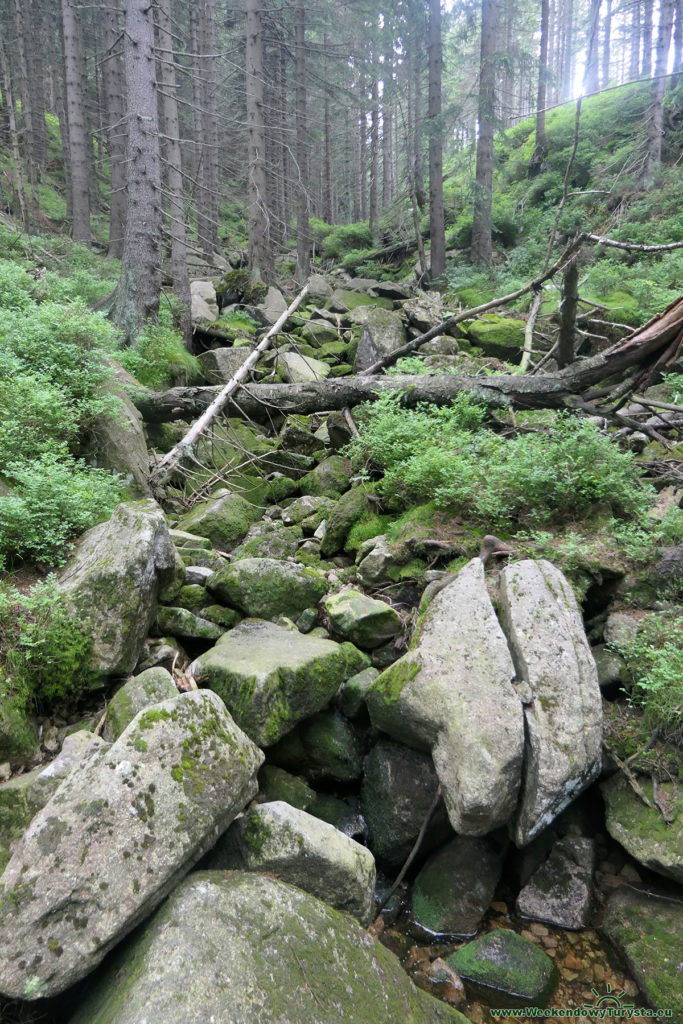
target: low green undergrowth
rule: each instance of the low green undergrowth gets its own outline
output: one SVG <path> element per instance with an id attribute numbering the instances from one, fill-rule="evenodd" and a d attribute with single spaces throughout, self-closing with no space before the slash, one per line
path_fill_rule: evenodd
<path id="1" fill-rule="evenodd" d="M 614 646 L 624 659 L 631 684 L 631 702 L 643 711 L 643 723 L 652 733 L 656 731 L 660 739 L 679 742 L 683 739 L 683 619 L 678 610 L 650 616 L 646 619 L 633 639 Z"/>
<path id="2" fill-rule="evenodd" d="M 160 313 L 159 325 L 147 324 L 140 336 L 136 347 L 121 349 L 116 354 L 117 360 L 144 386 L 157 390 L 162 390 L 171 386 L 187 384 L 199 375 L 199 365 L 196 359 L 185 347 L 181 333 L 172 324 L 172 312 L 165 310 Z"/>
<path id="3" fill-rule="evenodd" d="M 92 673 L 89 664 L 91 640 L 69 613 L 63 596 L 52 575 L 33 585 L 29 594 L 24 594 L 7 582 L 0 583 L 0 693 L 13 709 L 19 723 L 22 715 L 36 706 L 42 709 L 57 702 L 76 700 L 91 680 Z"/>
<path id="4" fill-rule="evenodd" d="M 516 525 L 543 524 L 588 516 L 597 504 L 609 507 L 616 517 L 628 519 L 642 515 L 652 502 L 653 490 L 640 479 L 640 472 L 631 454 L 623 452 L 591 423 L 570 415 L 558 415 L 551 427 L 506 439 L 484 426 L 486 410 L 466 396 L 460 396 L 449 408 L 435 409 L 424 406 L 411 410 L 404 408 L 398 396 L 383 396 L 368 409 L 360 435 L 347 449 L 357 471 L 383 474 L 377 489 L 393 507 L 402 508 L 432 500 L 436 506 L 466 516 L 469 522 L 491 529 L 508 530 Z"/>

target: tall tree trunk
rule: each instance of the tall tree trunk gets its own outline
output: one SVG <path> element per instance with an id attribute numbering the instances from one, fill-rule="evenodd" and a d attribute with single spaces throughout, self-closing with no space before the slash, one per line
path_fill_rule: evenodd
<path id="1" fill-rule="evenodd" d="M 560 313 L 560 323 L 557 356 L 558 367 L 562 369 L 574 361 L 575 357 L 576 319 L 579 295 L 579 274 L 578 261 L 575 257 L 570 263 L 564 272 L 562 298 Z"/>
<path id="2" fill-rule="evenodd" d="M 377 245 L 379 237 L 378 218 L 379 131 L 379 91 L 377 78 L 373 76 L 371 87 L 371 114 L 370 137 L 370 171 L 369 194 L 369 226 L 373 244 Z"/>
<path id="3" fill-rule="evenodd" d="M 666 89 L 666 75 L 673 23 L 674 11 L 674 0 L 661 0 L 656 52 L 655 79 L 652 84 L 652 91 L 647 123 L 647 140 L 646 159 L 643 174 L 643 184 L 645 188 L 651 187 L 661 162 L 663 126 L 663 100 Z"/>
<path id="4" fill-rule="evenodd" d="M 22 174 L 22 164 L 16 119 L 16 105 L 13 90 L 9 62 L 4 41 L 0 36 L 0 71 L 2 86 L 3 108 L 7 109 L 10 143 L 14 167 L 13 168 L 14 186 L 21 222 L 26 232 L 29 228 L 26 199 Z"/>
<path id="5" fill-rule="evenodd" d="M 599 87 L 599 32 L 601 0 L 591 0 L 587 45 L 587 54 L 584 81 L 584 93 L 589 94 L 597 92 Z"/>
<path id="6" fill-rule="evenodd" d="M 545 110 L 546 104 L 547 76 L 549 0 L 541 0 L 540 46 L 536 122 L 536 136 L 535 147 L 529 164 L 529 177 L 539 174 L 547 153 L 546 120 Z"/>
<path id="7" fill-rule="evenodd" d="M 201 242 L 204 253 L 208 257 L 218 250 L 218 137 L 217 78 L 216 0 L 204 0 L 203 16 L 200 21 L 202 52 L 202 129 L 203 151 L 202 160 L 204 191 L 204 221 L 202 227 Z"/>
<path id="8" fill-rule="evenodd" d="M 606 0 L 606 4 L 603 33 L 602 67 L 601 80 L 601 84 L 602 88 L 606 88 L 609 84 L 610 76 L 611 38 L 612 16 L 612 0 Z"/>
<path id="9" fill-rule="evenodd" d="M 633 0 L 631 11 L 631 19 L 629 71 L 629 80 L 634 81 L 639 77 L 640 67 L 641 32 L 640 0 Z"/>
<path id="10" fill-rule="evenodd" d="M 392 200 L 394 187 L 393 182 L 393 104 L 394 92 L 393 79 L 394 75 L 393 58 L 393 38 L 385 45 L 383 69 L 382 122 L 382 205 L 386 207 Z"/>
<path id="11" fill-rule="evenodd" d="M 32 112 L 33 148 L 33 157 L 37 171 L 38 178 L 47 161 L 47 133 L 45 117 L 46 109 L 45 78 L 46 59 L 45 48 L 45 14 L 40 0 L 33 0 L 30 11 L 31 27 L 26 43 L 30 98 Z"/>
<path id="12" fill-rule="evenodd" d="M 267 205 L 267 188 L 265 156 L 264 90 L 263 63 L 262 8 L 260 0 L 247 0 L 246 55 L 246 97 L 248 136 L 248 215 L 249 265 L 253 276 L 265 282 L 270 282 L 273 277 L 274 268 L 270 234 L 270 215 Z"/>
<path id="13" fill-rule="evenodd" d="M 73 0 L 61 0 L 64 61 L 66 112 L 68 125 L 68 155 L 72 200 L 72 233 L 74 240 L 87 246 L 91 245 L 89 172 L 88 138 L 86 124 L 81 72 L 82 62 L 79 27 Z"/>
<path id="14" fill-rule="evenodd" d="M 296 88 L 296 108 L 295 112 L 296 134 L 296 147 L 298 170 L 297 227 L 297 281 L 303 285 L 309 276 L 310 264 L 309 200 L 308 191 L 309 183 L 306 105 L 307 101 L 305 34 L 305 11 L 304 0 L 296 0 L 295 15 Z"/>
<path id="15" fill-rule="evenodd" d="M 676 73 L 683 71 L 683 0 L 676 0 L 675 13 L 674 50 L 673 72 Z M 676 80 L 672 78 L 669 86 L 674 87 Z"/>
<path id="16" fill-rule="evenodd" d="M 106 13 L 107 49 L 103 63 L 103 80 L 108 122 L 107 134 L 111 181 L 108 254 L 119 259 L 122 254 L 126 220 L 127 195 L 126 154 L 126 126 L 124 102 L 124 73 L 121 51 L 122 43 L 118 12 L 109 9 Z"/>
<path id="17" fill-rule="evenodd" d="M 443 166 L 441 113 L 442 107 L 442 50 L 441 27 L 441 0 L 430 0 L 428 39 L 429 69 L 428 110 L 429 142 L 429 191 L 430 213 L 430 276 L 433 281 L 439 279 L 445 270 L 445 228 L 443 194 Z"/>
<path id="18" fill-rule="evenodd" d="M 323 75 L 325 80 L 324 93 L 324 108 L 323 112 L 324 124 L 324 153 L 323 186 L 322 220 L 328 223 L 334 223 L 332 177 L 332 132 L 330 102 L 330 95 L 328 83 L 328 63 L 327 59 L 329 40 L 326 30 L 323 35 L 324 61 Z"/>
<path id="19" fill-rule="evenodd" d="M 128 344 L 135 345 L 145 320 L 157 318 L 161 283 L 161 249 L 162 217 L 156 75 L 155 68 L 153 9 L 148 0 L 126 0 L 125 39 L 124 47 L 128 104 L 128 213 L 121 268 L 114 309 L 114 318 Z"/>
<path id="20" fill-rule="evenodd" d="M 479 129 L 476 160 L 476 172 L 471 253 L 473 262 L 486 265 L 490 265 L 492 258 L 492 188 L 495 87 L 496 0 L 482 0 L 481 9 L 482 13 L 480 59 L 478 113 Z"/>
<path id="21" fill-rule="evenodd" d="M 168 231 L 171 241 L 171 270 L 174 292 L 180 304 L 180 326 L 187 349 L 191 348 L 192 336 L 191 297 L 187 258 L 187 246 L 183 180 L 181 166 L 180 128 L 177 96 L 177 87 L 172 28 L 172 0 L 157 0 L 157 25 L 160 54 L 159 69 L 160 107 L 164 136 L 165 179 L 167 191 L 168 213 Z"/>
<path id="22" fill-rule="evenodd" d="M 573 96 L 574 90 L 573 27 L 573 0 L 565 0 L 562 12 L 562 61 L 560 99 L 565 101 Z"/>
<path id="23" fill-rule="evenodd" d="M 653 29 L 653 16 L 654 0 L 641 0 L 642 22 L 642 34 L 643 46 L 641 72 L 641 77 L 648 78 L 652 75 L 652 51 Z"/>
<path id="24" fill-rule="evenodd" d="M 414 128 L 412 135 L 412 151 L 411 155 L 412 165 L 413 187 L 419 209 L 423 213 L 427 202 L 427 196 L 425 184 L 423 140 L 423 121 L 424 115 L 423 92 L 423 70 L 420 58 L 424 45 L 424 31 L 418 29 L 417 36 L 409 58 L 411 65 L 410 72 L 413 84 L 414 96 L 414 112 L 413 116 Z M 423 30 L 424 23 L 420 26 Z"/>

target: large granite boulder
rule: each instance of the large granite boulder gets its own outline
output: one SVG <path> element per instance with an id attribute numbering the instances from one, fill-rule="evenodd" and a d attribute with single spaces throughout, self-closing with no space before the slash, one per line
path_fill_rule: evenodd
<path id="1" fill-rule="evenodd" d="M 356 589 L 348 589 L 327 597 L 324 602 L 324 607 L 331 624 L 334 633 L 364 649 L 372 649 L 385 643 L 401 632 L 403 623 L 400 615 L 393 607 L 385 602 L 371 598 Z"/>
<path id="2" fill-rule="evenodd" d="M 451 934 L 470 937 L 476 934 L 479 925 L 490 904 L 501 875 L 505 843 L 501 844 L 488 837 L 457 836 L 430 858 L 417 875 L 412 892 L 412 909 L 415 922 L 430 933 Z"/>
<path id="3" fill-rule="evenodd" d="M 271 285 L 268 289 L 264 299 L 257 307 L 262 314 L 263 318 L 268 325 L 274 325 L 287 310 L 287 302 L 279 289 L 275 286 Z"/>
<path id="4" fill-rule="evenodd" d="M 587 640 L 580 611 L 570 585 L 561 572 L 548 561 L 523 560 L 506 567 L 500 578 L 501 620 L 509 641 L 518 676 L 530 689 L 532 699 L 525 704 L 526 740 L 525 768 L 519 807 L 513 830 L 514 842 L 523 847 L 550 823 L 576 796 L 598 777 L 601 769 L 602 707 L 596 667 Z"/>
<path id="5" fill-rule="evenodd" d="M 593 886 L 593 874 L 595 866 L 595 851 L 594 842 L 590 837 L 566 836 L 554 845 L 548 858 L 534 873 L 517 897 L 516 910 L 520 917 L 547 923 L 561 928 L 579 930 L 588 927 L 592 908 Z"/>
<path id="6" fill-rule="evenodd" d="M 198 357 L 203 378 L 209 384 L 224 384 L 231 380 L 237 372 L 250 357 L 252 353 L 248 348 L 223 347 L 223 348 L 211 349 L 201 353 Z M 255 372 L 252 368 L 250 376 L 255 376 Z M 263 376 L 262 370 L 256 376 Z"/>
<path id="7" fill-rule="evenodd" d="M 240 732 L 215 693 L 193 690 L 141 712 L 113 745 L 88 748 L 84 757 L 34 819 L 16 847 L 0 881 L 0 943 L 4 952 L 0 966 L 0 992 L 14 998 L 34 999 L 59 993 L 95 968 L 105 954 L 154 909 L 202 855 L 207 852 L 257 790 L 256 776 L 263 754 Z"/>
<path id="8" fill-rule="evenodd" d="M 137 384 L 114 359 L 107 357 L 107 363 L 114 373 L 103 385 L 104 397 L 115 399 L 106 404 L 102 412 L 95 418 L 89 431 L 84 453 L 86 460 L 120 474 L 128 495 L 132 498 L 148 497 L 152 495 L 149 481 L 150 463 L 141 414 L 132 402 L 123 385 L 129 383 Z"/>
<path id="9" fill-rule="evenodd" d="M 152 499 L 120 504 L 109 520 L 90 529 L 81 537 L 58 581 L 67 598 L 69 608 L 92 637 L 92 669 L 103 676 L 122 676 L 130 674 L 136 665 L 143 642 L 155 617 L 159 587 L 172 580 L 175 569 L 175 552 L 162 511 Z"/>
<path id="10" fill-rule="evenodd" d="M 648 808 L 639 798 L 622 775 L 616 774 L 602 784 L 601 788 L 606 807 L 606 825 L 611 836 L 618 842 L 638 861 L 649 869 L 683 884 L 683 798 L 677 785 L 669 783 L 659 784 L 662 794 L 671 807 L 673 820 L 667 824 L 653 803 L 651 781 L 642 779 L 641 785 L 652 806 Z"/>
<path id="11" fill-rule="evenodd" d="M 305 356 L 296 352 L 278 353 L 278 365 L 283 381 L 291 383 L 303 383 L 325 379 L 330 374 L 330 367 L 326 362 L 309 356 Z"/>
<path id="12" fill-rule="evenodd" d="M 62 749 L 55 759 L 46 765 L 24 774 L 15 776 L 0 786 L 0 874 L 10 859 L 13 844 L 21 837 L 35 815 L 47 802 L 82 757 L 90 744 L 94 747 L 102 746 L 104 741 L 87 730 L 78 730 L 65 738 Z"/>
<path id="13" fill-rule="evenodd" d="M 350 782 L 361 778 L 363 763 L 362 747 L 357 729 L 337 710 L 325 710 L 307 719 L 284 737 L 268 754 L 274 764 L 297 772 L 310 781 L 334 780 L 340 782 Z"/>
<path id="14" fill-rule="evenodd" d="M 386 739 L 380 739 L 366 757 L 364 765 L 361 802 L 362 812 L 368 826 L 370 847 L 377 857 L 393 866 L 401 866 L 410 853 L 427 814 L 435 799 L 438 787 L 438 780 L 430 756 Z M 444 809 L 441 802 L 439 816 L 433 815 L 428 834 L 423 841 L 423 849 L 429 849 L 431 834 L 443 835 L 446 825 Z"/>
<path id="15" fill-rule="evenodd" d="M 333 641 L 305 635 L 266 621 L 251 619 L 243 622 L 223 635 L 214 647 L 197 658 L 190 667 L 190 672 L 200 686 L 208 686 L 220 695 L 238 724 L 259 746 L 269 746 L 275 743 L 299 722 L 325 707 L 335 695 L 349 671 L 347 650 Z"/>
<path id="16" fill-rule="evenodd" d="M 207 582 L 207 589 L 220 601 L 252 617 L 268 619 L 283 615 L 294 619 L 305 609 L 316 605 L 329 589 L 329 584 L 324 574 L 294 563 L 270 558 L 242 558 L 214 574 Z"/>
<path id="17" fill-rule="evenodd" d="M 261 517 L 262 509 L 252 504 L 240 495 L 223 489 L 207 501 L 199 503 L 181 518 L 178 524 L 180 530 L 208 539 L 216 549 L 228 552 L 232 551 L 246 535 L 251 524 Z"/>
<path id="18" fill-rule="evenodd" d="M 683 947 L 683 907 L 679 900 L 636 891 L 630 887 L 620 887 L 609 899 L 604 914 L 601 929 L 614 946 L 638 985 L 646 1004 L 653 1009 L 671 1011 L 667 1019 L 675 1024 L 683 1024 L 683 974 L 681 968 L 681 951 Z"/>
<path id="19" fill-rule="evenodd" d="M 112 742 L 116 740 L 139 712 L 153 705 L 177 696 L 178 692 L 172 674 L 162 667 L 156 666 L 143 671 L 129 680 L 117 690 L 107 706 L 105 721 L 102 732 L 105 740 Z"/>
<path id="20" fill-rule="evenodd" d="M 207 1024 L 211 1021 L 240 1024 L 358 1024 L 393 1021 L 405 1024 L 466 1024 L 466 1019 L 451 1007 L 416 989 L 396 958 L 357 923 L 299 889 L 263 875 L 238 872 L 207 871 L 194 874 L 179 887 L 140 934 L 116 956 L 105 974 L 97 979 L 69 1024 L 139 1024 L 143 1020 L 176 1024 Z"/>
<path id="21" fill-rule="evenodd" d="M 190 282 L 191 304 L 191 313 L 193 321 L 202 320 L 212 322 L 218 319 L 219 312 L 215 287 L 211 281 L 197 279 Z"/>
<path id="22" fill-rule="evenodd" d="M 272 874 L 281 880 L 292 884 L 367 925 L 372 920 L 374 905 L 375 863 L 371 852 L 328 823 L 282 801 L 274 801 L 251 809 L 238 818 L 217 845 L 209 864 L 211 868 L 235 868 Z"/>
<path id="23" fill-rule="evenodd" d="M 522 705 L 512 683 L 515 671 L 504 634 L 498 622 L 486 586 L 483 563 L 477 558 L 469 562 L 450 584 L 437 593 L 424 616 L 412 649 L 377 678 L 366 698 L 373 724 L 400 742 L 431 751 L 452 826 L 460 835 L 484 835 L 506 822 L 514 815 L 520 785 L 524 740 Z"/>
<path id="24" fill-rule="evenodd" d="M 376 308 L 370 312 L 362 329 L 359 343 L 353 366 L 354 373 L 358 373 L 368 368 L 377 361 L 394 352 L 406 343 L 406 333 L 400 314 L 391 310 Z"/>

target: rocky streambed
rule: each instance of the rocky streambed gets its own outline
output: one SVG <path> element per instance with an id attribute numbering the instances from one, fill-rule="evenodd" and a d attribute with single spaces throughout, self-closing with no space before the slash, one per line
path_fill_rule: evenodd
<path id="1" fill-rule="evenodd" d="M 0 786 L 0 981 L 6 1017 L 85 1024 L 155 1021 L 326 1022 L 490 1020 L 490 1008 L 628 1005 L 671 1011 L 670 1020 L 682 1020 L 683 840 L 680 799 L 675 783 L 658 783 L 670 804 L 667 821 L 652 799 L 649 808 L 603 746 L 603 685 L 614 686 L 614 666 L 599 673 L 573 590 L 558 567 L 546 559 L 481 557 L 464 545 L 456 527 L 429 509 L 390 525 L 378 510 L 371 485 L 354 479 L 340 449 L 349 433 L 341 417 L 286 417 L 275 438 L 244 422 L 226 421 L 208 441 L 215 480 L 206 465 L 206 496 L 181 514 L 166 516 L 151 497 L 128 501 L 80 539 L 59 581 L 77 618 L 92 636 L 91 716 L 57 724 L 50 734 L 59 749 L 50 763 L 16 773 Z M 7 730 L 0 738 L 15 768 L 41 759 L 37 746 L 17 754 Z M 309 322 L 307 335 L 333 367 L 350 353 L 331 349 Z M 131 413 L 128 449 L 142 430 Z M 403 882 L 391 894 L 392 882 L 412 854 Z"/>

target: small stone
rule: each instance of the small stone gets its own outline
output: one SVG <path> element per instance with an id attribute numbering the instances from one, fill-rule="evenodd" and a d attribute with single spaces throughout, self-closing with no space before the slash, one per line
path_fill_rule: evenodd
<path id="1" fill-rule="evenodd" d="M 604 966 L 600 964 L 594 964 L 593 969 L 593 976 L 596 982 L 604 982 L 606 978 L 606 972 Z"/>
<path id="2" fill-rule="evenodd" d="M 4 763 L 0 764 L 0 781 L 6 781 L 10 778 L 11 774 L 11 767 L 9 761 Z"/>
<path id="3" fill-rule="evenodd" d="M 583 961 L 578 958 L 570 953 L 563 959 L 563 965 L 571 970 L 581 970 L 584 965 Z"/>
<path id="4" fill-rule="evenodd" d="M 625 881 L 638 884 L 642 881 L 641 876 L 634 866 L 628 862 L 621 868 L 620 875 Z"/>
<path id="5" fill-rule="evenodd" d="M 495 901 L 491 903 L 491 909 L 497 913 L 508 915 L 508 907 L 506 903 L 501 901 Z"/>
<path id="6" fill-rule="evenodd" d="M 548 929 L 543 925 L 535 922 L 530 925 L 530 931 L 536 936 L 547 936 L 549 933 Z"/>

